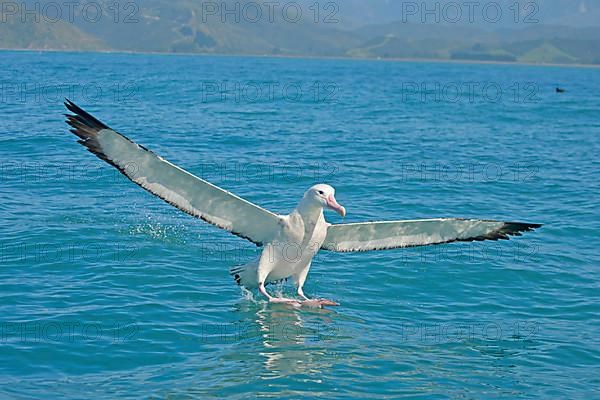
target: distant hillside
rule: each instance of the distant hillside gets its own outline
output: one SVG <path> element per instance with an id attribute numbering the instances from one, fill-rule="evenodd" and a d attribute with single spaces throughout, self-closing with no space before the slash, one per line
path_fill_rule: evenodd
<path id="1" fill-rule="evenodd" d="M 484 29 L 478 24 L 431 24 L 397 21 L 365 25 L 356 21 L 363 9 L 365 21 L 389 20 L 398 13 L 399 4 L 382 0 L 373 0 L 370 8 L 357 0 L 341 2 L 338 9 L 309 0 L 298 0 L 304 15 L 298 21 L 292 22 L 278 9 L 270 20 L 263 8 L 263 15 L 255 21 L 250 20 L 254 14 L 250 12 L 225 15 L 214 10 L 207 12 L 206 4 L 191 0 L 144 0 L 137 3 L 96 2 L 100 17 L 92 21 L 98 12 L 86 15 L 83 9 L 76 8 L 72 16 L 64 11 L 62 20 L 52 21 L 45 15 L 23 18 L 22 14 L 13 12 L 2 16 L 0 23 L 0 48 L 21 49 L 108 50 L 143 52 L 353 57 L 360 58 L 404 58 L 502 61 L 511 62 L 600 64 L 600 28 L 592 27 L 579 28 L 536 24 L 509 28 L 499 25 L 495 31 Z M 42 13 L 46 6 L 57 2 L 26 0 L 27 10 L 38 9 Z M 228 9 L 233 10 L 242 3 L 226 0 Z M 579 9 L 564 4 L 564 8 L 577 14 Z M 221 7 L 223 2 L 210 2 Z M 318 10 L 314 10 L 313 4 L 319 4 Z M 389 10 L 389 15 L 382 14 L 383 10 Z M 343 3 L 352 7 L 342 9 Z M 594 11 L 587 10 L 585 16 Z"/>
<path id="2" fill-rule="evenodd" d="M 509 29 L 518 30 L 525 27 L 524 18 L 529 17 L 530 22 L 537 20 L 540 24 L 576 27 L 600 27 L 600 3 L 596 0 L 481 0 L 472 3 L 472 10 L 467 5 L 468 1 L 417 0 L 413 1 L 389 0 L 337 0 L 338 9 L 337 16 L 344 24 L 353 28 L 371 25 L 378 25 L 398 21 L 415 24 L 423 22 L 434 23 L 435 14 L 427 14 L 427 10 L 437 10 L 442 22 L 444 15 L 451 16 L 452 6 L 447 5 L 451 3 L 459 5 L 462 17 L 450 25 L 463 27 L 467 26 L 485 29 Z M 497 7 L 501 9 L 502 17 L 492 25 L 485 17 L 484 9 L 489 3 L 493 3 L 488 15 L 493 15 L 492 11 Z M 314 4 L 316 0 L 295 0 L 303 4 L 307 5 Z M 520 4 L 520 11 L 515 24 L 515 4 Z M 472 21 L 468 15 L 472 13 Z"/>
<path id="3" fill-rule="evenodd" d="M 9 49 L 40 49 L 63 50 L 100 50 L 108 48 L 101 39 L 87 34 L 67 22 L 63 21 L 50 22 L 38 14 L 28 14 L 27 18 L 23 18 L 18 3 L 13 3 L 16 9 L 12 10 L 4 8 L 0 9 L 0 48 Z M 12 11 L 3 13 L 1 11 Z"/>
<path id="4" fill-rule="evenodd" d="M 557 26 L 533 26 L 519 30 L 501 30 L 492 32 L 473 27 L 459 27 L 440 24 L 435 25 L 394 22 L 388 24 L 363 27 L 357 31 L 364 40 L 360 45 L 348 50 L 347 55 L 359 57 L 444 59 L 489 61 L 568 64 L 572 63 L 591 64 L 600 64 L 600 28 L 576 28 Z"/>

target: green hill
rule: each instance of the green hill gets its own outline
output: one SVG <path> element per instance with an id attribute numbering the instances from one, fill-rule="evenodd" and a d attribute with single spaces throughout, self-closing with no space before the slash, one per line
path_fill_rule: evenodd
<path id="1" fill-rule="evenodd" d="M 510 29 L 488 31 L 473 25 L 408 23 L 399 21 L 363 26 L 338 20 L 334 23 L 325 23 L 326 13 L 320 14 L 317 22 L 313 20 L 308 0 L 299 1 L 304 5 L 305 17 L 293 23 L 276 13 L 271 20 L 266 15 L 254 22 L 243 16 L 236 21 L 236 16 L 208 15 L 202 3 L 191 0 L 145 0 L 132 9 L 121 6 L 120 13 L 115 15 L 113 2 L 98 2 L 103 17 L 93 23 L 80 12 L 76 12 L 73 19 L 49 22 L 47 18 L 24 18 L 20 15 L 3 15 L 0 24 L 0 47 L 12 49 L 105 50 L 144 52 L 310 56 L 339 56 L 361 58 L 411 58 L 501 61 L 508 62 L 600 64 L 600 28 L 583 28 L 537 25 L 518 30 Z M 228 8 L 236 3 L 229 0 Z M 368 20 L 376 19 L 374 13 Z"/>
<path id="2" fill-rule="evenodd" d="M 67 22 L 59 20 L 54 22 L 37 14 L 29 14 L 25 19 L 18 8 L 15 12 L 6 12 L 0 15 L 0 48 L 9 49 L 39 49 L 62 50 L 102 50 L 108 48 L 101 39 L 87 34 Z M 2 10 L 9 11 L 8 9 L 2 8 Z M 17 2 L 13 4 L 17 7 Z"/>

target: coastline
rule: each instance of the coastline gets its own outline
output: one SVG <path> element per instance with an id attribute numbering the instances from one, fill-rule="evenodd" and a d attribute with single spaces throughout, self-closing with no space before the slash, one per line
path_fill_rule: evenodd
<path id="1" fill-rule="evenodd" d="M 423 63 L 460 64 L 522 66 L 547 67 L 576 68 L 586 68 L 595 69 L 600 68 L 600 64 L 585 64 L 575 63 L 571 64 L 549 63 L 535 63 L 503 61 L 469 60 L 439 59 L 425 58 L 380 58 L 336 56 L 297 55 L 269 54 L 249 54 L 243 53 L 237 54 L 215 53 L 186 53 L 152 52 L 121 50 L 88 50 L 66 49 L 4 48 L 0 48 L 0 52 L 61 53 L 82 53 L 105 54 L 157 55 L 164 56 L 182 56 L 213 57 L 236 57 L 259 58 L 290 59 L 336 60 L 347 61 L 361 61 Z"/>

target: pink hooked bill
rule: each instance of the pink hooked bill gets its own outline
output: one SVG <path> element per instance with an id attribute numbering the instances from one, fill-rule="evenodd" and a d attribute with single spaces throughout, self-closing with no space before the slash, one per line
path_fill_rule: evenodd
<path id="1" fill-rule="evenodd" d="M 338 204 L 333 194 L 330 194 L 327 198 L 327 207 L 341 215 L 343 217 L 345 217 L 346 213 L 346 209 L 342 206 Z"/>

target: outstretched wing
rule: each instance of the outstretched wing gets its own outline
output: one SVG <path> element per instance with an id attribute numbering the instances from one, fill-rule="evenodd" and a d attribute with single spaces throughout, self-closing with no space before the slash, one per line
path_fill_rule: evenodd
<path id="1" fill-rule="evenodd" d="M 168 203 L 189 214 L 249 240 L 258 245 L 271 241 L 275 238 L 280 228 L 280 217 L 229 192 L 193 175 L 171 163 L 113 130 L 67 99 L 65 105 L 74 115 L 65 114 L 68 124 L 72 127 L 71 132 L 80 138 L 79 142 L 95 155 L 115 167 L 130 180 Z"/>
<path id="2" fill-rule="evenodd" d="M 542 225 L 536 224 L 469 219 L 425 219 L 417 220 L 357 223 L 330 225 L 322 248 L 327 250 L 343 252 L 378 250 L 429 245 L 447 243 L 458 241 L 474 241 L 508 239 L 510 235 L 520 236 L 521 232 L 530 231 Z"/>

